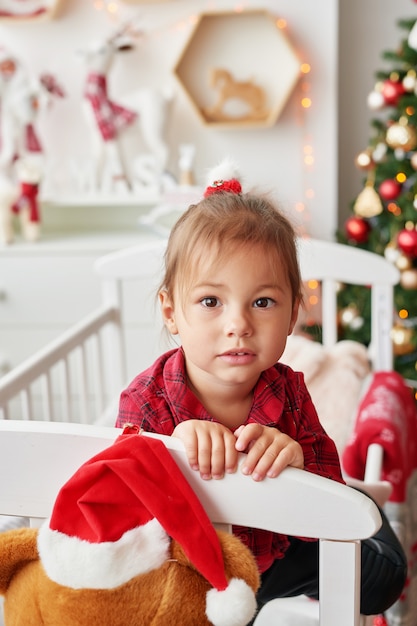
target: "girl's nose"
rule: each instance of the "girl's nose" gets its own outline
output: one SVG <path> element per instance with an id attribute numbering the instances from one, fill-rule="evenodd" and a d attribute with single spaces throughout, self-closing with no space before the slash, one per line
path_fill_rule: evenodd
<path id="1" fill-rule="evenodd" d="M 226 334 L 229 336 L 238 336 L 236 337 L 248 336 L 252 333 L 252 329 L 249 317 L 245 315 L 243 311 L 232 311 L 226 322 Z"/>

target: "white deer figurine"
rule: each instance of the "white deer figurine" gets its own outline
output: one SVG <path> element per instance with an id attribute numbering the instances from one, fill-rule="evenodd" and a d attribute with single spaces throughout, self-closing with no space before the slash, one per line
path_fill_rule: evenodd
<path id="1" fill-rule="evenodd" d="M 0 169 L 7 175 L 11 175 L 14 159 L 28 153 L 41 153 L 42 149 L 36 134 L 34 126 L 38 108 L 38 95 L 32 79 L 19 61 L 6 51 L 2 49 L 0 61 L 0 98 L 1 106 L 0 129 L 1 146 L 0 155 Z"/>
<path id="2" fill-rule="evenodd" d="M 84 95 L 84 107 L 87 117 L 88 126 L 92 135 L 92 144 L 95 167 L 95 188 L 99 190 L 112 190 L 123 181 L 128 189 L 133 190 L 136 183 L 141 183 L 140 178 L 135 179 L 135 171 L 129 172 L 122 146 L 122 135 L 137 125 L 144 141 L 151 154 L 143 156 L 143 167 L 149 169 L 151 156 L 152 181 L 159 184 L 167 163 L 168 149 L 164 136 L 167 109 L 171 96 L 159 89 L 139 88 L 132 93 L 117 96 L 117 102 L 109 98 L 107 77 L 117 52 L 134 49 L 137 32 L 132 30 L 132 24 L 128 23 L 120 28 L 107 39 L 92 43 L 81 52 L 87 68 Z M 134 155 L 133 162 L 134 167 L 139 168 L 138 155 Z"/>
<path id="3" fill-rule="evenodd" d="M 22 214 L 20 216 L 25 239 L 36 240 L 39 235 L 39 214 L 37 202 L 38 188 L 44 174 L 45 162 L 42 146 L 37 136 L 36 125 L 39 109 L 48 106 L 53 96 L 64 97 L 64 92 L 52 75 L 44 74 L 33 78 L 21 63 L 5 50 L 1 48 L 0 53 L 0 204 L 0 242 L 9 243 L 13 240 L 11 212 Z"/>

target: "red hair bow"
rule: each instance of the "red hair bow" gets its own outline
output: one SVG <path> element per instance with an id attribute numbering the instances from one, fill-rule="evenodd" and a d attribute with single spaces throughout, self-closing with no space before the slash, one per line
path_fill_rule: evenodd
<path id="1" fill-rule="evenodd" d="M 237 193 L 235 194 L 241 193 L 242 189 L 240 182 L 236 179 L 229 180 L 217 180 L 211 185 L 206 188 L 204 195 L 205 198 L 215 193 L 224 191 L 228 192 Z"/>

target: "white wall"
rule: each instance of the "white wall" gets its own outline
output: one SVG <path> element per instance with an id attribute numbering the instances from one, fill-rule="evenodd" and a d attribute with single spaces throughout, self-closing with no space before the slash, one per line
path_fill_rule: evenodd
<path id="1" fill-rule="evenodd" d="M 239 162 L 248 187 L 256 186 L 262 190 L 273 190 L 283 207 L 292 213 L 311 235 L 332 239 L 337 221 L 337 72 L 338 0 L 255 0 L 239 4 L 246 8 L 265 8 L 288 21 L 288 35 L 302 60 L 310 63 L 313 68 L 308 80 L 313 106 L 306 113 L 300 108 L 301 82 L 290 98 L 276 125 L 270 128 L 243 130 L 214 129 L 203 125 L 173 78 L 171 70 L 191 29 L 191 19 L 197 12 L 210 9 L 234 9 L 235 0 L 175 0 L 170 2 L 127 4 L 119 3 L 123 10 L 122 18 L 140 11 L 148 36 L 130 56 L 117 60 L 110 78 L 110 86 L 114 95 L 136 86 L 155 84 L 172 84 L 175 90 L 175 98 L 169 121 L 168 134 L 171 150 L 170 168 L 176 175 L 178 147 L 180 143 L 193 142 L 197 150 L 195 170 L 199 184 L 204 182 L 207 170 L 227 153 Z M 39 129 L 47 154 L 55 158 L 74 157 L 79 160 L 85 159 L 89 149 L 85 123 L 80 111 L 84 67 L 74 52 L 94 39 L 111 31 L 112 24 L 104 12 L 94 10 L 92 0 L 63 0 L 59 18 L 52 21 L 26 23 L 0 22 L 0 43 L 12 51 L 35 72 L 50 71 L 58 75 L 68 94 L 66 99 L 55 104 L 41 121 Z M 315 163 L 309 170 L 304 163 L 304 147 L 307 143 L 313 146 Z M 271 78 L 280 69 L 276 59 L 269 59 Z M 306 211 L 300 214 L 295 211 L 296 203 L 306 203 Z M 305 197 L 310 189 L 315 197 Z"/>
<path id="2" fill-rule="evenodd" d="M 417 5 L 411 0 L 340 0 L 339 125 L 339 205 L 340 223 L 343 224 L 350 211 L 350 205 L 363 186 L 363 174 L 354 166 L 354 158 L 361 151 L 367 147 L 372 131 L 370 120 L 381 115 L 369 110 L 366 101 L 376 82 L 375 71 L 393 67 L 383 60 L 381 55 L 384 51 L 397 49 L 401 40 L 405 35 L 405 31 L 397 26 L 397 20 L 417 18 Z"/>

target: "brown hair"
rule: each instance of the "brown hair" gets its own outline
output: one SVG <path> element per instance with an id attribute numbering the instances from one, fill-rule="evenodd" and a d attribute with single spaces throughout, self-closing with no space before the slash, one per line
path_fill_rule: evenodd
<path id="1" fill-rule="evenodd" d="M 298 263 L 295 231 L 289 220 L 265 197 L 248 193 L 239 194 L 220 191 L 201 200 L 198 204 L 192 205 L 177 221 L 171 232 L 165 254 L 165 274 L 162 287 L 173 298 L 175 285 L 182 294 L 207 253 L 216 252 L 217 259 L 223 259 L 238 247 L 247 244 L 260 245 L 271 252 L 270 257 L 272 267 L 278 262 L 284 265 L 288 282 L 292 292 L 293 305 L 297 300 L 302 300 L 300 271 Z"/>

